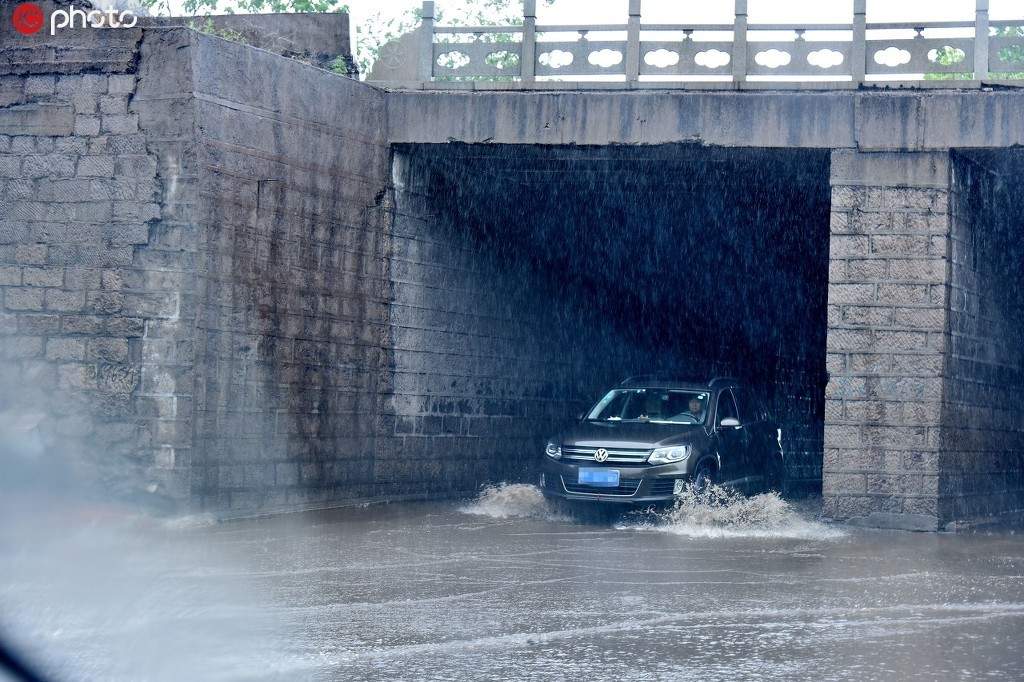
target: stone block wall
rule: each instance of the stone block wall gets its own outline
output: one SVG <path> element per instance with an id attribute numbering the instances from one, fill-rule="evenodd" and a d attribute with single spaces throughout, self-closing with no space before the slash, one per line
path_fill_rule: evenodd
<path id="1" fill-rule="evenodd" d="M 388 157 L 382 129 L 383 93 L 363 84 L 252 48 L 184 31 L 188 37 L 195 123 L 195 206 L 196 278 L 194 455 L 191 470 L 191 499 L 203 508 L 243 513 L 257 510 L 292 509 L 379 498 L 388 492 L 374 483 L 373 472 L 384 350 L 386 239 L 381 226 Z"/>
<path id="2" fill-rule="evenodd" d="M 824 471 L 825 513 L 834 518 L 858 520 L 867 524 L 935 530 L 941 521 L 938 505 L 944 358 L 947 348 L 947 269 L 949 265 L 949 153 L 865 153 L 838 151 L 832 155 L 832 198 L 827 363 L 831 377 L 826 392 Z"/>
<path id="3" fill-rule="evenodd" d="M 473 237 L 474 226 L 445 211 L 445 200 L 454 190 L 430 169 L 430 155 L 402 149 L 394 157 L 394 210 L 390 233 L 389 307 L 390 389 L 385 399 L 387 437 L 382 441 L 375 473 L 379 482 L 395 486 L 396 492 L 442 495 L 473 493 L 482 483 L 520 479 L 533 469 L 547 438 L 555 435 L 560 424 L 584 407 L 572 383 L 574 359 L 568 351 L 558 352 L 555 339 L 559 321 L 553 305 L 539 305 L 546 295 L 531 280 L 533 273 L 510 249 L 501 254 Z"/>
<path id="4" fill-rule="evenodd" d="M 389 493 L 373 483 L 374 436 L 378 422 L 386 295 L 382 198 L 387 184 L 387 150 L 383 140 L 383 93 L 303 63 L 184 29 L 90 30 L 5 48 L 0 87 L 0 280 L 3 407 L 40 418 L 37 430 L 50 450 L 67 453 L 67 468 L 77 467 L 108 490 L 170 507 L 237 514 L 375 499 Z M 100 46 L 107 60 L 87 67 L 61 61 L 89 46 Z"/>
<path id="5" fill-rule="evenodd" d="M 104 43 L 88 30 L 62 44 L 41 34 L 33 45 L 13 42 L 5 47 L 0 79 L 0 267 L 2 355 L 0 397 L 6 408 L 37 422 L 48 461 L 22 462 L 45 479 L 64 467 L 88 471 L 87 481 L 162 502 L 187 496 L 175 459 L 173 448 L 190 443 L 187 424 L 179 433 L 173 419 L 177 409 L 187 417 L 188 404 L 176 404 L 178 392 L 190 393 L 192 389 L 171 381 L 155 391 L 143 360 L 152 357 L 152 368 L 164 362 L 153 357 L 152 340 L 177 321 L 187 303 L 174 273 L 184 265 L 181 255 L 167 245 L 172 232 L 161 203 L 167 189 L 158 167 L 158 156 L 132 102 L 140 87 L 133 60 L 143 32 L 126 30 L 111 34 Z M 86 73 L 75 57 L 96 58 Z"/>
<path id="6" fill-rule="evenodd" d="M 297 12 L 293 13 L 271 13 L 214 15 L 188 21 L 185 25 L 192 24 L 204 30 L 209 26 L 218 31 L 226 31 L 240 36 L 241 42 L 282 55 L 303 60 L 325 69 L 330 69 L 335 59 L 341 57 L 351 64 L 349 14 L 340 12 L 313 14 Z M 155 19 L 158 26 L 180 21 L 181 18 Z"/>
<path id="7" fill-rule="evenodd" d="M 948 520 L 990 520 L 1024 512 L 1024 344 L 1024 295 L 1019 284 L 1024 253 L 1020 240 L 1024 211 L 1019 202 L 1024 154 L 1013 152 L 957 152 L 953 157 L 949 299 L 949 339 L 947 347 L 943 415 L 943 446 L 938 463 L 940 474 L 939 503 L 941 516 Z"/>
<path id="8" fill-rule="evenodd" d="M 132 70 L 142 32 L 140 28 L 115 30 L 69 29 L 61 30 L 57 36 L 49 36 L 48 19 L 42 30 L 36 34 L 23 35 L 13 29 L 12 15 L 19 2 L 5 2 L 0 5 L 0 75 L 108 73 L 124 73 Z M 54 9 L 66 9 L 70 5 L 84 6 L 71 0 L 36 0 L 47 18 Z M 9 93 L 0 102 L 0 106 L 6 106 L 11 102 Z M 38 114 L 30 119 L 39 119 Z"/>

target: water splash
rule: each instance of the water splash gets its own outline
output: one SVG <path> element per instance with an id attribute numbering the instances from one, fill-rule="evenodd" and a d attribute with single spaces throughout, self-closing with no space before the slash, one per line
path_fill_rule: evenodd
<path id="1" fill-rule="evenodd" d="M 722 487 L 712 486 L 705 491 L 687 490 L 678 499 L 674 507 L 664 512 L 646 512 L 636 520 L 615 526 L 624 529 L 665 532 L 689 537 L 710 538 L 785 538 L 823 540 L 837 539 L 845 535 L 841 530 L 804 517 L 789 503 L 773 492 L 748 497 Z"/>
<path id="2" fill-rule="evenodd" d="M 530 518 L 557 521 L 567 519 L 561 514 L 545 499 L 537 485 L 501 483 L 496 485 L 485 486 L 474 501 L 458 509 L 462 513 L 485 516 L 497 519 L 520 518 Z"/>
<path id="3" fill-rule="evenodd" d="M 162 525 L 165 529 L 172 530 L 189 530 L 216 526 L 219 522 L 215 514 L 207 513 L 197 513 L 188 515 L 172 517 L 163 520 Z"/>

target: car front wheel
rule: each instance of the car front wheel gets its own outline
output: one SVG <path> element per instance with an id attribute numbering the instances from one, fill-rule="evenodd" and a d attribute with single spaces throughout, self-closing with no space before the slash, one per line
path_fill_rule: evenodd
<path id="1" fill-rule="evenodd" d="M 698 491 L 703 491 L 716 483 L 717 471 L 711 459 L 706 459 L 698 464 L 693 476 L 693 482 L 694 488 Z"/>

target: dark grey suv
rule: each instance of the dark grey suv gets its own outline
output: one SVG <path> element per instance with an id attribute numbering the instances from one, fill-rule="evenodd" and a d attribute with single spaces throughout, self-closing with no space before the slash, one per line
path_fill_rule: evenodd
<path id="1" fill-rule="evenodd" d="M 771 419 L 760 400 L 736 379 L 716 378 L 706 384 L 639 377 L 628 379 L 601 398 L 578 422 L 548 442 L 541 469 L 540 486 L 546 496 L 579 501 L 642 504 L 671 502 L 690 482 L 700 487 L 714 482 L 749 493 L 767 489 L 782 490 L 785 472 L 780 429 Z"/>

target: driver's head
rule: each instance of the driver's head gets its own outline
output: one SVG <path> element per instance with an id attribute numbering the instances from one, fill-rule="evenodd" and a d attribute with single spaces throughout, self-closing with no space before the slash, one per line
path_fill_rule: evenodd
<path id="1" fill-rule="evenodd" d="M 704 406 L 704 402 L 699 398 L 695 397 L 690 399 L 689 404 L 689 412 L 694 415 L 699 415 L 703 412 Z"/>

